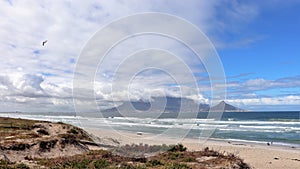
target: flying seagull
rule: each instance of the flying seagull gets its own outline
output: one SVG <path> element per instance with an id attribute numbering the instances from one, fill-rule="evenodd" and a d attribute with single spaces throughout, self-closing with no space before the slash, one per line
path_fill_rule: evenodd
<path id="1" fill-rule="evenodd" d="M 46 40 L 42 42 L 42 46 L 46 46 L 44 45 L 46 44 L 48 40 Z"/>

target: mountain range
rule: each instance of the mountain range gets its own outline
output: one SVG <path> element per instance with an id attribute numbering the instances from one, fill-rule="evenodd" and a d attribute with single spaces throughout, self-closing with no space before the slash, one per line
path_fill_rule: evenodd
<path id="1" fill-rule="evenodd" d="M 219 111 L 224 109 L 224 112 L 241 112 L 245 111 L 241 109 L 229 104 L 224 101 L 222 101 L 218 104 L 213 106 L 206 104 L 201 103 L 199 104 L 190 99 L 185 98 L 167 97 L 153 97 L 151 101 L 144 101 L 140 100 L 138 101 L 125 101 L 124 103 L 119 106 L 108 109 L 102 111 L 103 114 L 106 114 L 112 116 L 119 116 L 118 112 L 133 113 L 142 112 L 161 113 L 163 110 L 163 113 L 173 113 L 177 114 L 181 111 L 186 113 L 198 111 L 199 112 L 208 112 L 209 110 L 214 111 Z"/>

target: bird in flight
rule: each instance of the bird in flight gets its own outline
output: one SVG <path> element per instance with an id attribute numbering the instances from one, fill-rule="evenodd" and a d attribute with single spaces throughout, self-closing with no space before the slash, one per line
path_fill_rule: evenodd
<path id="1" fill-rule="evenodd" d="M 42 42 L 42 46 L 46 46 L 44 45 L 46 44 L 48 40 L 46 40 Z"/>

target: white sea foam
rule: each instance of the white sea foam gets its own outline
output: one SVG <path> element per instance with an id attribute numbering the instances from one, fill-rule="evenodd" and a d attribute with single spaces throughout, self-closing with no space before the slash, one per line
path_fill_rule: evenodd
<path id="1" fill-rule="evenodd" d="M 177 118 L 160 119 L 128 117 L 116 117 L 106 118 L 86 117 L 78 116 L 56 115 L 37 115 L 33 114 L 7 113 L 0 113 L 0 116 L 5 117 L 19 118 L 39 120 L 46 120 L 54 122 L 63 122 L 68 123 L 82 127 L 105 128 L 131 130 L 133 131 L 137 129 L 148 131 L 158 131 L 170 129 L 181 130 L 188 130 L 193 129 L 194 133 L 192 137 L 196 137 L 201 131 L 208 130 L 216 130 L 216 137 L 243 138 L 241 137 L 246 136 L 251 132 L 251 139 L 255 139 L 259 140 L 264 139 L 266 140 L 270 138 L 260 138 L 263 137 L 261 133 L 267 133 L 268 137 L 272 136 L 270 137 L 276 141 L 277 137 L 279 141 L 283 137 L 291 141 L 297 141 L 295 135 L 300 134 L 300 121 L 252 121 L 248 120 L 240 121 L 233 121 L 236 119 L 230 119 L 229 121 L 209 119 L 175 119 Z M 234 139 L 226 139 L 229 140 L 243 141 L 248 142 L 259 143 L 261 142 L 254 141 Z M 259 132 L 260 134 L 254 134 Z"/>

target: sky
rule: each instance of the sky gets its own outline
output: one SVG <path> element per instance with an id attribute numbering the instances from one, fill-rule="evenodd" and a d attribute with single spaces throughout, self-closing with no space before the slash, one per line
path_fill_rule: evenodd
<path id="1" fill-rule="evenodd" d="M 284 1 L 276 0 L 259 1 L 217 0 L 204 1 L 192 0 L 183 1 L 179 0 L 108 0 L 98 1 L 94 0 L 86 2 L 78 0 L 52 1 L 43 0 L 39 1 L 3 0 L 0 4 L 0 106 L 2 112 L 13 111 L 35 112 L 40 111 L 52 112 L 74 111 L 72 90 L 74 73 L 82 49 L 95 34 L 99 30 L 113 21 L 129 15 L 147 12 L 161 12 L 182 18 L 198 27 L 209 39 L 214 46 L 222 62 L 227 82 L 227 102 L 244 109 L 269 111 L 274 110 L 300 110 L 300 47 L 300 17 L 299 12 L 300 2 L 296 0 L 288 0 Z M 135 51 L 150 47 L 163 49 L 181 56 L 182 60 L 187 63 L 198 76 L 200 91 L 199 93 L 188 87 L 183 96 L 197 100 L 198 102 L 209 103 L 209 84 L 205 83 L 207 79 L 204 66 L 200 64 L 194 64 L 193 54 L 173 40 L 162 36 L 147 35 L 139 37 L 135 37 L 123 42 L 110 53 L 100 66 L 95 77 L 95 94 L 98 100 L 111 101 L 112 95 L 119 101 L 126 100 L 128 94 L 137 99 L 153 96 L 165 95 L 178 97 L 178 88 L 174 87 L 174 80 L 165 73 L 151 70 L 141 72 L 133 79 L 133 83 L 117 90 L 112 94 L 110 88 L 113 76 L 112 71 L 124 58 L 125 53 L 130 54 Z M 164 57 L 158 57 L 156 61 L 167 67 L 171 65 Z M 145 60 L 140 59 L 137 64 L 144 64 Z M 45 46 L 41 46 L 44 40 L 48 40 Z"/>

